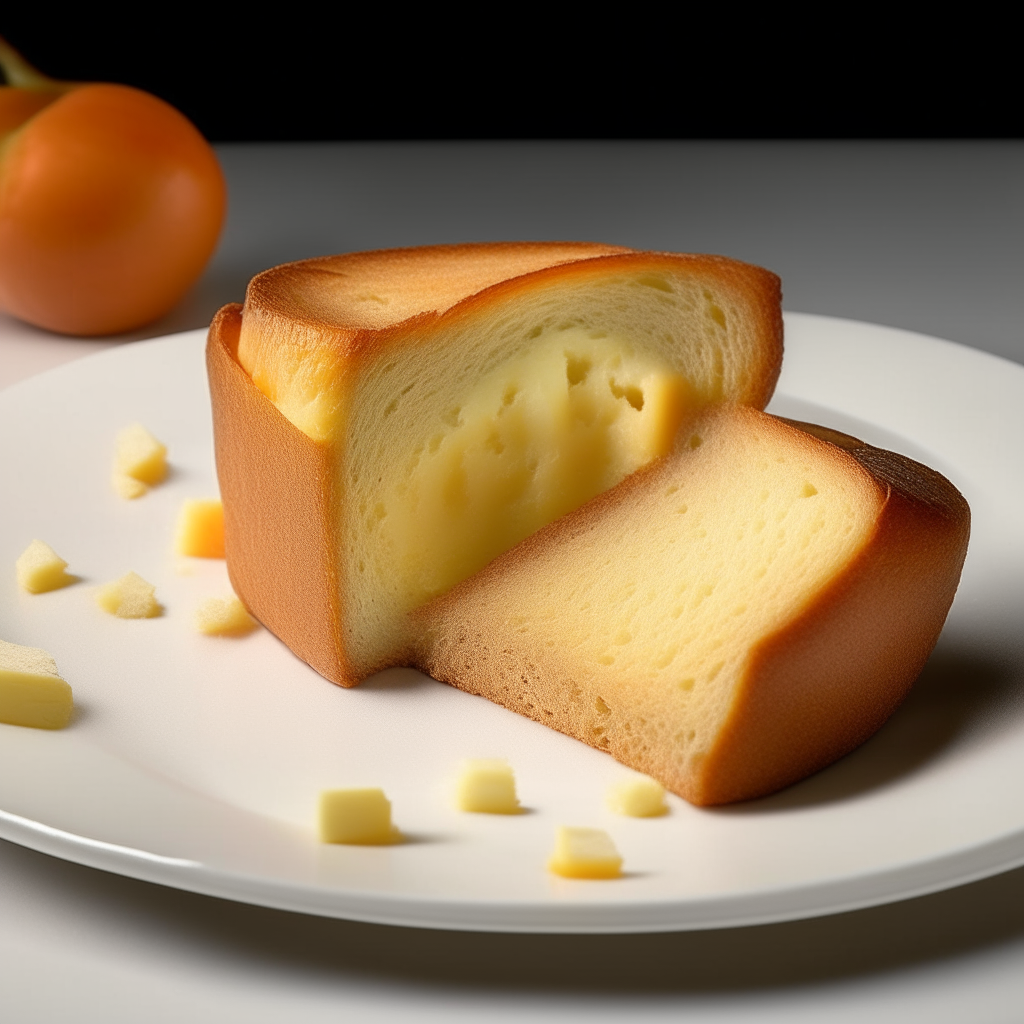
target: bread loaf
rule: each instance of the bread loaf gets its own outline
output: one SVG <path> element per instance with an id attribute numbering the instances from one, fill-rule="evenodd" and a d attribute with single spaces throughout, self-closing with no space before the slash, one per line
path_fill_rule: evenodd
<path id="1" fill-rule="evenodd" d="M 748 407 L 712 408 L 684 428 L 676 451 L 533 535 L 449 592 L 413 612 L 421 640 L 414 662 L 437 679 L 480 695 L 605 751 L 699 806 L 763 796 L 811 774 L 858 746 L 880 726 L 903 699 L 938 637 L 958 583 L 970 529 L 968 504 L 946 478 L 915 462 L 821 427 L 789 423 Z"/>
<path id="2" fill-rule="evenodd" d="M 218 473 L 225 510 L 225 546 L 232 584 L 252 613 L 326 678 L 347 686 L 388 665 L 408 664 L 419 648 L 408 614 L 479 570 L 504 551 L 671 450 L 678 427 L 710 404 L 742 404 L 762 408 L 771 396 L 782 359 L 779 279 L 765 270 L 722 258 L 643 252 L 599 245 L 540 243 L 454 246 L 351 254 L 277 267 L 253 279 L 243 307 L 225 307 L 211 325 L 208 355 Z"/>

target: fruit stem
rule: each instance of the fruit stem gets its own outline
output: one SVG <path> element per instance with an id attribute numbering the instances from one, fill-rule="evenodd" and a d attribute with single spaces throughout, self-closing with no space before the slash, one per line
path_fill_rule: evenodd
<path id="1" fill-rule="evenodd" d="M 70 83 L 64 83 L 48 77 L 35 68 L 0 36 L 0 67 L 9 86 L 31 90 L 65 92 Z"/>

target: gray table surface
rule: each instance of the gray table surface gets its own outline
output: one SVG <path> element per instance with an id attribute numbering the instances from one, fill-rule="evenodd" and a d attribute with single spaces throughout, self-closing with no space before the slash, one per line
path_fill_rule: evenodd
<path id="1" fill-rule="evenodd" d="M 473 935 L 353 924 L 240 905 L 104 874 L 0 842 L 0 1018 L 15 1021 L 397 1021 L 636 1019 L 839 1021 L 1009 1021 L 1024 1018 L 1024 869 L 933 896 L 817 920 L 714 932 L 605 937 Z M 543 143 L 231 145 L 218 148 L 230 185 L 230 217 L 219 249 L 201 282 L 176 310 L 132 339 L 203 326 L 219 304 L 241 299 L 249 276 L 277 262 L 348 250 L 469 240 L 582 239 L 669 250 L 717 252 L 765 265 L 783 276 L 786 308 L 887 324 L 946 338 L 1024 363 L 1024 143 Z M 84 341 L 50 336 L 0 316 L 0 386 L 126 339 Z"/>

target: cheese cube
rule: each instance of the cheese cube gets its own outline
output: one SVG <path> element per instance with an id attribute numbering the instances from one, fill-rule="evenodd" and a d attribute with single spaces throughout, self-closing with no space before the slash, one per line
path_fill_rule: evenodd
<path id="1" fill-rule="evenodd" d="M 163 610 L 161 606 L 155 599 L 155 587 L 133 572 L 129 572 L 122 577 L 101 587 L 96 596 L 97 602 L 102 609 L 117 617 L 132 619 L 156 617 L 161 615 Z"/>
<path id="2" fill-rule="evenodd" d="M 18 645 L 0 640 L 0 722 L 16 725 L 47 729 L 60 729 L 67 725 L 73 710 L 72 690 L 68 683 L 60 677 L 54 659 L 41 649 Z"/>
<path id="3" fill-rule="evenodd" d="M 356 788 L 325 791 L 321 793 L 319 809 L 319 825 L 321 841 L 327 843 L 357 845 L 389 845 L 400 841 L 401 835 L 391 822 L 391 805 L 380 788 Z"/>
<path id="4" fill-rule="evenodd" d="M 195 626 L 200 633 L 217 636 L 241 636 L 250 632 L 258 626 L 257 621 L 252 617 L 239 599 L 233 595 L 227 598 L 212 598 L 205 600 L 195 611 Z"/>
<path id="5" fill-rule="evenodd" d="M 662 785 L 650 777 L 642 776 L 623 780 L 613 785 L 609 790 L 607 800 L 610 809 L 620 814 L 635 817 L 654 817 L 666 814 L 668 809 L 665 799 L 665 791 Z"/>
<path id="6" fill-rule="evenodd" d="M 34 594 L 55 590 L 76 582 L 76 577 L 65 572 L 67 564 L 50 546 L 35 538 L 16 561 L 16 572 L 18 581 L 22 588 Z"/>
<path id="7" fill-rule="evenodd" d="M 548 863 L 549 870 L 562 877 L 578 879 L 613 879 L 621 876 L 622 859 L 608 834 L 602 830 L 588 828 L 560 827 L 557 832 L 555 849 Z"/>
<path id="8" fill-rule="evenodd" d="M 224 558 L 224 519 L 223 506 L 220 499 L 189 499 L 183 504 L 178 520 L 176 540 L 176 549 L 179 554 L 195 557 L 212 558 Z"/>
<path id="9" fill-rule="evenodd" d="M 164 479 L 167 471 L 166 446 L 157 440 L 140 424 L 134 424 L 119 432 L 116 438 L 113 484 L 117 493 L 126 498 L 135 498 L 145 493 L 149 486 L 155 485 Z"/>
<path id="10" fill-rule="evenodd" d="M 522 811 L 516 794 L 514 777 L 511 767 L 502 760 L 472 760 L 465 762 L 457 785 L 456 802 L 459 809 L 465 812 L 499 814 L 518 814 Z"/>

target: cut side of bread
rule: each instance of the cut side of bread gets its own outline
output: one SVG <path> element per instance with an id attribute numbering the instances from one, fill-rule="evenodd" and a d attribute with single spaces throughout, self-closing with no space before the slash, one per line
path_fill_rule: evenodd
<path id="1" fill-rule="evenodd" d="M 450 589 L 538 530 L 671 451 L 679 427 L 711 404 L 743 404 L 762 408 L 771 396 L 782 360 L 780 281 L 768 271 L 719 257 L 654 253 L 575 243 L 516 243 L 438 247 L 345 255 L 276 267 L 252 280 L 244 307 L 225 307 L 211 325 L 208 355 L 218 471 L 224 504 L 226 556 L 234 589 L 254 614 L 320 674 L 347 686 L 389 665 L 408 663 L 417 643 L 408 613 Z"/>
<path id="2" fill-rule="evenodd" d="M 436 678 L 509 708 L 605 751 L 699 806 L 726 803 L 769 794 L 826 766 L 870 737 L 902 701 L 935 644 L 958 584 L 969 535 L 969 508 L 947 479 L 917 463 L 826 428 L 790 423 L 749 408 L 720 407 L 692 420 L 680 435 L 678 450 L 535 534 L 414 615 L 421 639 L 414 663 Z"/>

